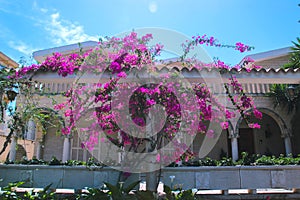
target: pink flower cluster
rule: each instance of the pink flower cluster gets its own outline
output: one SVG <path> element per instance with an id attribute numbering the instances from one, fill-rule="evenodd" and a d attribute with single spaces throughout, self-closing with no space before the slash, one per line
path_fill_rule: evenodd
<path id="1" fill-rule="evenodd" d="M 251 58 L 249 57 L 247 57 L 243 59 L 243 62 L 245 66 L 242 66 L 243 69 L 244 67 L 247 71 L 248 72 L 249 72 L 253 69 L 260 69 L 263 67 L 254 64 L 255 61 Z"/>
<path id="2" fill-rule="evenodd" d="M 249 115 L 253 114 L 256 119 L 262 119 L 262 114 L 254 105 L 253 99 L 250 97 L 246 96 L 240 83 L 239 84 L 237 80 L 234 76 L 229 80 L 231 81 L 230 83 L 234 91 L 234 93 L 238 94 L 237 96 L 233 97 L 230 95 L 229 95 L 233 104 L 237 107 L 242 116 Z M 260 125 L 257 123 L 251 123 L 247 117 L 245 119 L 248 124 L 249 127 L 252 128 L 260 128 Z M 252 107 L 252 111 L 251 109 Z"/>
<path id="3" fill-rule="evenodd" d="M 212 46 L 216 45 L 217 40 L 213 37 L 207 37 L 207 35 L 205 34 L 201 36 L 193 36 L 192 39 L 194 39 L 195 43 L 198 44 L 207 44 L 205 45 L 209 46 L 207 45 Z"/>
<path id="4" fill-rule="evenodd" d="M 237 46 L 234 48 L 242 53 L 246 51 L 252 50 L 251 49 L 251 47 L 240 42 L 238 42 L 234 45 Z"/>
<path id="5" fill-rule="evenodd" d="M 212 46 L 216 47 L 227 48 L 232 48 L 239 51 L 239 52 L 244 53 L 242 52 L 253 50 L 251 49 L 255 48 L 248 45 L 246 45 L 240 42 L 238 42 L 234 45 L 223 44 L 219 42 L 218 41 L 217 39 L 213 37 L 208 37 L 207 35 L 204 35 L 200 36 L 193 36 L 191 41 L 186 41 L 186 43 L 182 44 L 184 51 L 185 52 L 183 57 L 186 56 L 189 51 L 199 44 L 200 45 Z"/>
<path id="6" fill-rule="evenodd" d="M 262 113 L 260 111 L 255 108 L 254 108 L 253 112 L 254 116 L 258 119 L 262 119 Z"/>
<path id="7" fill-rule="evenodd" d="M 64 56 L 60 53 L 53 53 L 53 55 L 48 57 L 40 64 L 33 64 L 33 65 L 21 68 L 20 70 L 16 72 L 16 78 L 20 78 L 25 75 L 31 73 L 35 73 L 41 71 L 47 72 L 46 71 L 56 72 L 60 75 L 64 77 L 73 74 L 77 69 L 78 71 L 79 67 L 83 60 L 87 55 L 88 54 L 82 55 L 84 56 L 74 53 L 67 56 Z"/>

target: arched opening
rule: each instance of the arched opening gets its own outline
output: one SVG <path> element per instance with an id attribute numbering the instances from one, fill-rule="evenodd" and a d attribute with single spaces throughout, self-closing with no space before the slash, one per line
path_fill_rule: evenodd
<path id="1" fill-rule="evenodd" d="M 27 154 L 25 149 L 22 145 L 18 144 L 16 146 L 15 158 L 14 161 L 19 161 L 23 159 L 23 157 L 27 157 Z M 11 152 L 9 152 L 7 156 L 6 160 L 9 160 L 9 156 Z"/>
<path id="2" fill-rule="evenodd" d="M 43 138 L 43 144 L 41 147 L 42 149 L 41 158 L 47 161 L 51 160 L 51 159 L 54 155 L 57 159 L 62 160 L 63 144 L 64 143 L 63 138 L 60 134 L 58 134 L 56 133 L 60 130 L 59 129 L 58 127 L 48 127 L 46 133 Z"/>
<path id="3" fill-rule="evenodd" d="M 70 158 L 73 160 L 88 161 L 89 158 L 93 157 L 91 153 L 85 148 L 83 148 L 82 144 L 82 140 L 79 135 L 77 131 L 75 131 L 72 136 L 71 143 L 71 153 Z M 95 148 L 94 151 L 96 152 L 97 150 L 97 148 Z M 95 153 L 98 154 L 95 156 L 97 161 L 97 155 L 99 154 Z"/>
<path id="4" fill-rule="evenodd" d="M 224 130 L 221 129 L 219 124 L 214 124 L 209 128 L 215 131 L 213 137 L 210 137 L 204 134 L 198 133 L 196 135 L 192 144 L 192 150 L 194 153 L 196 157 L 208 157 L 214 159 L 220 159 L 224 157 L 231 157 L 231 144 L 229 134 L 232 129 L 232 125 L 230 121 L 228 121 L 229 127 L 228 129 Z M 207 122 L 206 125 L 208 125 Z"/>
<path id="5" fill-rule="evenodd" d="M 19 161 L 23 159 L 23 157 L 27 157 L 26 151 L 24 147 L 22 145 L 18 144 L 16 148 L 16 156 L 15 160 Z"/>
<path id="6" fill-rule="evenodd" d="M 81 117 L 76 121 L 76 131 L 72 131 L 71 144 L 71 150 L 70 155 L 71 159 L 78 160 L 86 161 L 90 158 L 92 158 L 96 161 L 105 163 L 106 162 L 115 163 L 119 163 L 122 158 L 120 148 L 115 145 L 107 139 L 107 135 L 103 132 L 101 127 L 94 124 L 95 120 L 97 124 L 97 118 L 93 116 L 95 116 L 95 108 L 91 108 L 81 113 Z M 115 136 L 118 137 L 118 135 Z"/>
<path id="7" fill-rule="evenodd" d="M 58 114 L 57 112 L 51 109 L 47 108 L 37 108 L 38 112 L 43 115 L 43 121 L 38 121 L 40 120 L 36 119 L 35 124 L 36 124 L 35 131 L 35 139 L 36 143 L 35 148 L 35 153 L 37 158 L 43 159 L 47 161 L 52 159 L 53 155 L 54 156 L 58 159 L 62 159 L 63 143 L 63 138 L 60 133 L 59 135 L 59 130 L 61 129 L 61 125 L 64 123 L 62 118 Z"/>
<path id="8" fill-rule="evenodd" d="M 218 140 L 216 144 L 209 154 L 207 156 L 214 159 L 222 159 L 224 157 L 231 157 L 231 148 L 229 136 L 229 131 L 227 130 L 222 130 L 222 131 Z"/>
<path id="9" fill-rule="evenodd" d="M 284 140 L 282 137 L 282 133 L 281 126 L 277 123 L 282 119 L 274 119 L 274 117 L 279 117 L 267 110 L 259 109 L 263 112 L 263 116 L 261 120 L 250 118 L 251 122 L 256 122 L 260 124 L 261 128 L 259 129 L 255 129 L 249 128 L 245 120 L 246 119 L 240 119 L 238 125 L 238 134 L 239 132 L 238 145 L 239 155 L 241 155 L 241 152 L 246 152 L 250 154 L 273 155 L 278 156 L 281 154 L 285 154 L 285 149 Z"/>

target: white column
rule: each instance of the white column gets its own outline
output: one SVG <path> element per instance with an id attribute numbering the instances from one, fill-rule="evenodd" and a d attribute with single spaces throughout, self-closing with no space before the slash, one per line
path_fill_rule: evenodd
<path id="1" fill-rule="evenodd" d="M 87 149 L 85 148 L 81 150 L 83 150 L 83 161 L 87 161 Z"/>
<path id="2" fill-rule="evenodd" d="M 287 155 L 292 154 L 292 150 L 291 141 L 289 136 L 286 136 L 284 139 L 285 148 L 286 154 Z"/>
<path id="3" fill-rule="evenodd" d="M 35 123 L 33 119 L 30 119 L 27 124 L 28 128 L 27 126 L 27 138 L 25 139 L 31 140 L 35 140 L 36 131 L 36 127 Z"/>
<path id="4" fill-rule="evenodd" d="M 13 135 L 11 139 L 10 149 L 9 156 L 9 161 L 15 161 L 16 157 L 16 152 L 17 140 L 15 136 Z"/>
<path id="5" fill-rule="evenodd" d="M 62 162 L 65 162 L 71 158 L 69 158 L 70 156 L 70 145 L 71 147 L 70 142 L 70 138 L 66 137 L 65 136 L 63 147 L 63 151 Z"/>
<path id="6" fill-rule="evenodd" d="M 231 139 L 232 156 L 232 159 L 235 161 L 237 161 L 239 156 L 238 153 L 238 141 L 237 136 L 233 136 Z"/>
<path id="7" fill-rule="evenodd" d="M 291 136 L 291 131 L 290 133 L 289 128 L 288 130 L 287 128 L 283 130 L 282 135 L 282 136 L 284 140 L 285 147 L 285 151 L 286 155 L 292 154 L 292 150 L 291 139 L 290 140 Z"/>
<path id="8" fill-rule="evenodd" d="M 41 142 L 39 141 L 37 141 L 36 147 L 36 151 L 35 156 L 37 159 L 41 159 Z"/>
<path id="9" fill-rule="evenodd" d="M 235 117 L 229 120 L 231 121 L 232 126 L 229 127 L 229 137 L 231 140 L 231 153 L 232 159 L 233 161 L 237 161 L 239 158 L 238 140 L 239 136 L 238 124 L 242 123 L 239 121 L 241 116 L 239 112 L 237 111 L 235 111 Z"/>

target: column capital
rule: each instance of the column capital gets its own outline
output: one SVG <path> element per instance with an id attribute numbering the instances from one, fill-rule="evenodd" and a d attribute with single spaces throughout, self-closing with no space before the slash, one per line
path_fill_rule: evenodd
<path id="1" fill-rule="evenodd" d="M 281 134 L 282 139 L 283 138 L 290 137 L 292 136 L 292 132 L 287 128 L 284 128 Z"/>
<path id="2" fill-rule="evenodd" d="M 63 134 L 63 138 L 66 139 L 72 139 L 73 138 L 73 134 L 71 133 L 72 134 L 64 135 Z"/>
<path id="3" fill-rule="evenodd" d="M 240 135 L 233 130 L 229 130 L 229 139 L 236 138 L 240 137 L 238 136 Z"/>

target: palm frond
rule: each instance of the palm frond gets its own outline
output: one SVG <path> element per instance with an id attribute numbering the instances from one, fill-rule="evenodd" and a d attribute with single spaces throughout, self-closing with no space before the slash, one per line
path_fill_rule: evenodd
<path id="1" fill-rule="evenodd" d="M 292 41 L 292 42 L 294 46 L 292 47 L 291 48 L 292 52 L 290 54 L 290 58 L 288 63 L 284 65 L 283 66 L 284 69 L 291 68 L 291 69 L 295 69 L 300 68 L 300 37 L 298 37 L 297 36 L 296 41 Z"/>

